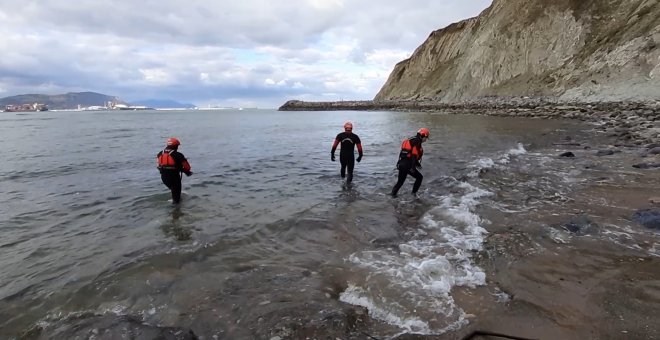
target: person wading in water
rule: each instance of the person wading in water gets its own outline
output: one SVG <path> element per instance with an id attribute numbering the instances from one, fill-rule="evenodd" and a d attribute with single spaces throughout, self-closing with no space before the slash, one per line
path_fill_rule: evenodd
<path id="1" fill-rule="evenodd" d="M 355 162 L 354 151 L 355 146 L 357 146 L 358 153 L 357 162 L 361 161 L 363 154 L 360 138 L 352 132 L 353 128 L 353 124 L 349 121 L 344 123 L 344 132 L 339 133 L 335 139 L 331 151 L 331 160 L 335 162 L 335 152 L 338 145 L 341 144 L 340 153 L 340 165 L 341 163 L 340 173 L 341 177 L 346 179 L 346 183 L 351 184 L 353 177 L 353 171 Z M 347 178 L 346 176 L 346 169 L 348 171 Z"/>
<path id="2" fill-rule="evenodd" d="M 177 151 L 181 141 L 174 137 L 167 139 L 166 148 L 157 154 L 157 158 L 158 168 L 160 172 L 162 182 L 170 189 L 173 203 L 178 204 L 181 198 L 182 183 L 182 177 L 181 173 L 185 173 L 187 177 L 193 174 L 190 165 L 183 154 Z"/>
<path id="3" fill-rule="evenodd" d="M 423 154 L 422 144 L 429 138 L 429 130 L 426 128 L 420 128 L 415 136 L 411 137 L 403 141 L 397 164 L 398 174 L 398 180 L 391 192 L 392 196 L 396 197 L 400 188 L 404 183 L 408 175 L 414 176 L 415 180 L 412 191 L 412 195 L 416 195 L 421 185 L 423 178 L 423 176 L 417 168 L 421 166 L 421 161 Z"/>

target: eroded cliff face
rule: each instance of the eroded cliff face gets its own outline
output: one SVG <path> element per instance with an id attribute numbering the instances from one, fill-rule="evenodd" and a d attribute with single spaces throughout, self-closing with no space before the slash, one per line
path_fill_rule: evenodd
<path id="1" fill-rule="evenodd" d="M 410 58 L 397 64 L 374 100 L 416 100 L 427 99 L 451 102 L 485 96 L 548 96 L 570 101 L 660 100 L 660 0 L 495 0 L 493 4 L 477 17 L 462 21 L 432 33 Z"/>

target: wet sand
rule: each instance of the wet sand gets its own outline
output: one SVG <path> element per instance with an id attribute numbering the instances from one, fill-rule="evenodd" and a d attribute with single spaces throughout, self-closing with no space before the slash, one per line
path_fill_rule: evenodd
<path id="1" fill-rule="evenodd" d="M 613 167 L 602 166 L 600 172 L 587 177 L 587 184 L 558 204 L 547 204 L 533 211 L 506 215 L 489 212 L 487 207 L 483 209 L 484 216 L 491 221 L 484 252 L 477 256 L 478 262 L 487 272 L 488 284 L 475 290 L 459 289 L 453 292 L 458 304 L 472 315 L 471 324 L 456 334 L 437 337 L 460 339 L 478 329 L 532 339 L 659 339 L 660 333 L 660 259 L 657 255 L 658 230 L 648 229 L 631 220 L 632 214 L 639 209 L 660 207 L 654 199 L 660 187 L 660 174 L 659 170 L 634 171 L 630 166 L 640 152 L 632 148 L 627 155 L 619 155 L 620 164 L 614 165 L 607 159 L 600 161 Z M 567 222 L 580 215 L 595 227 L 584 233 L 573 233 L 565 227 Z M 610 231 L 614 225 L 621 226 L 621 234 L 603 232 L 599 227 L 608 226 Z M 497 337 L 476 336 L 472 339 L 497 339 Z"/>

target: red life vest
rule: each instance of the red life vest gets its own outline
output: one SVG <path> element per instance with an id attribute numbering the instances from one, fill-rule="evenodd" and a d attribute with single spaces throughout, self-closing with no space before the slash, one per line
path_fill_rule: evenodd
<path id="1" fill-rule="evenodd" d="M 170 150 L 165 149 L 161 153 L 157 158 L 158 166 L 159 169 L 174 170 L 176 170 L 176 162 L 174 158 L 173 158 L 171 154 L 174 150 Z"/>
<path id="2" fill-rule="evenodd" d="M 412 139 L 418 137 L 414 137 L 406 139 L 402 142 L 401 151 L 399 156 L 399 160 L 412 158 L 413 155 L 416 156 L 418 162 L 421 160 L 423 153 L 423 149 L 420 142 L 419 144 L 413 146 L 411 142 Z"/>

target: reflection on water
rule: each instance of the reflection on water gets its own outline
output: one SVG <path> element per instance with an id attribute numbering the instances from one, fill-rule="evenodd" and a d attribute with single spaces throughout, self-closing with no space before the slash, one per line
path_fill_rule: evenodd
<path id="1" fill-rule="evenodd" d="M 180 218 L 185 215 L 179 205 L 175 205 L 172 209 L 171 214 L 171 218 L 164 222 L 161 226 L 163 233 L 167 236 L 172 237 L 176 240 L 181 241 L 187 241 L 191 239 L 193 231 L 191 227 L 186 226 L 180 222 Z"/>

